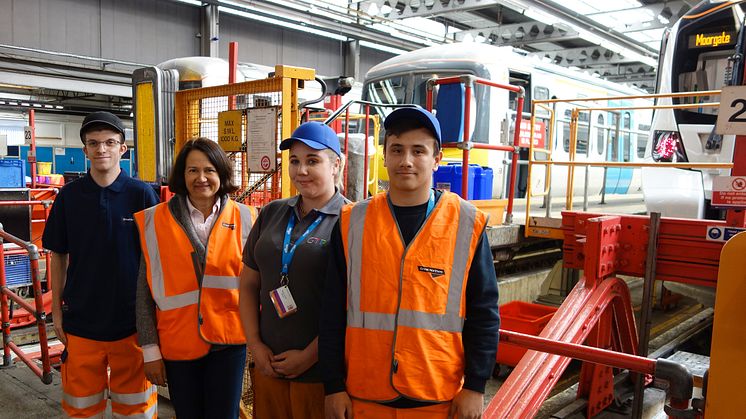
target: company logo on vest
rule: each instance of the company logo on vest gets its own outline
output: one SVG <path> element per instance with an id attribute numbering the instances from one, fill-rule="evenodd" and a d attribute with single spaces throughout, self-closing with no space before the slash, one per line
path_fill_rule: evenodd
<path id="1" fill-rule="evenodd" d="M 444 270 L 430 267 L 418 266 L 418 270 L 422 272 L 425 272 L 430 273 L 432 278 L 436 278 L 444 275 L 445 271 Z"/>

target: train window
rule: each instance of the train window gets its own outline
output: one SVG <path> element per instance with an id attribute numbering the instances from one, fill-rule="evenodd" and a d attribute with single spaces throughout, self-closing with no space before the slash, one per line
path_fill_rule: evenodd
<path id="1" fill-rule="evenodd" d="M 731 80 L 726 80 L 731 71 L 729 61 L 734 52 L 730 51 L 716 51 L 699 54 L 697 66 L 693 71 L 680 73 L 678 76 L 679 91 L 686 92 L 705 91 L 719 89 L 726 85 Z M 680 103 L 684 104 L 713 102 L 713 98 L 709 96 L 696 96 L 692 97 L 681 98 Z M 711 115 L 716 115 L 718 110 L 716 107 L 704 107 L 685 109 L 688 112 Z"/>
<path id="2" fill-rule="evenodd" d="M 539 86 L 538 86 L 534 88 L 534 100 L 545 100 L 549 99 L 549 92 L 548 88 Z"/>
<path id="3" fill-rule="evenodd" d="M 609 135 L 609 142 L 610 146 L 609 155 L 609 161 L 618 161 L 619 153 L 619 142 L 617 141 L 617 137 L 619 125 L 619 119 L 618 114 L 612 112 L 611 117 Z"/>
<path id="4" fill-rule="evenodd" d="M 368 96 L 371 101 L 388 104 L 393 104 L 404 103 L 406 91 L 405 86 L 405 77 L 392 77 L 392 78 L 381 80 L 371 83 L 368 87 Z"/>
<path id="5" fill-rule="evenodd" d="M 577 139 L 576 154 L 583 154 L 587 155 L 588 153 L 589 134 L 590 134 L 589 127 L 589 112 L 585 111 L 579 113 Z"/>
<path id="6" fill-rule="evenodd" d="M 604 118 L 603 114 L 599 114 L 597 120 L 597 151 L 599 155 L 602 155 L 604 151 L 605 139 L 605 132 L 606 128 L 604 126 Z"/>
<path id="7" fill-rule="evenodd" d="M 563 147 L 565 152 L 569 152 L 570 132 L 570 128 L 571 112 L 568 108 L 564 113 L 564 117 L 561 121 L 563 129 Z"/>
<path id="8" fill-rule="evenodd" d="M 629 162 L 631 158 L 630 142 L 631 136 L 631 116 L 629 112 L 624 112 L 623 117 L 623 122 L 622 124 L 623 132 L 620 136 L 621 138 L 620 145 L 622 150 L 624 162 Z"/>
<path id="9" fill-rule="evenodd" d="M 576 155 L 584 154 L 588 154 L 589 128 L 589 112 L 580 112 L 578 120 L 577 140 L 576 147 Z M 570 109 L 564 111 L 564 119 L 562 119 L 563 133 L 563 147 L 566 152 L 569 152 L 570 138 L 570 122 L 572 113 Z"/>
<path id="10" fill-rule="evenodd" d="M 646 124 L 642 124 L 638 124 L 637 143 L 637 155 L 639 158 L 643 158 L 645 154 L 647 143 L 649 139 L 649 132 L 652 125 Z"/>

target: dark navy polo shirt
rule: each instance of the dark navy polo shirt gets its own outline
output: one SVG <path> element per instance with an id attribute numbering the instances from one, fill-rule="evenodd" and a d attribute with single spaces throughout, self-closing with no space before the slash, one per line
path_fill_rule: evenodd
<path id="1" fill-rule="evenodd" d="M 42 237 L 43 247 L 57 253 L 70 255 L 63 295 L 63 327 L 65 332 L 85 338 L 102 341 L 119 340 L 135 333 L 135 297 L 137 278 L 141 254 L 138 232 L 133 217 L 134 213 L 158 204 L 158 198 L 151 186 L 129 177 L 122 171 L 115 181 L 107 187 L 103 188 L 96 184 L 90 174 L 63 187 L 54 202 Z"/>

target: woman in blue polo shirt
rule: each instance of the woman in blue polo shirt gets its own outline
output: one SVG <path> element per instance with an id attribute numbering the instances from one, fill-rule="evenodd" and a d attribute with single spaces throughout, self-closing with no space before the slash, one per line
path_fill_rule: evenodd
<path id="1" fill-rule="evenodd" d="M 317 343 L 322 289 L 328 260 L 327 244 L 333 227 L 346 200 L 335 187 L 335 178 L 341 169 L 339 141 L 335 131 L 320 122 L 307 122 L 298 127 L 291 137 L 280 143 L 280 149 L 289 151 L 289 176 L 300 195 L 291 198 L 273 201 L 262 209 L 245 246 L 243 259 L 244 265 L 240 282 L 240 304 L 242 323 L 255 364 L 252 378 L 254 385 L 254 410 L 261 419 L 324 418 L 324 393 L 321 376 L 317 363 Z"/>

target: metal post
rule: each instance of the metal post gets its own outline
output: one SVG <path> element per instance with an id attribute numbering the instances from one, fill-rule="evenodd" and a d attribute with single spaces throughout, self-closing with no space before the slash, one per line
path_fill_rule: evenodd
<path id="1" fill-rule="evenodd" d="M 508 198 L 508 204 L 506 210 L 506 224 L 512 223 L 512 216 L 516 180 L 519 153 L 520 135 L 520 125 L 522 121 L 522 113 L 524 102 L 525 93 L 522 86 L 517 94 L 517 105 L 513 144 L 514 148 L 512 153 L 511 166 L 510 182 Z M 527 202 L 530 198 L 527 195 Z M 531 148 L 528 152 L 531 153 Z M 528 170 L 531 170 L 530 165 Z"/>
<path id="2" fill-rule="evenodd" d="M 584 186 L 583 207 L 583 211 L 587 213 L 588 207 L 588 198 L 589 176 L 589 166 L 587 165 L 585 166 L 584 179 Z"/>
<path id="3" fill-rule="evenodd" d="M 3 366 L 10 366 L 11 358 L 9 345 L 10 339 L 10 329 L 9 306 L 8 296 L 3 292 L 6 287 L 5 256 L 2 236 L 0 238 L 0 305 L 2 325 L 3 349 Z M 0 224 L 0 230 L 2 230 L 2 224 Z"/>
<path id="4" fill-rule="evenodd" d="M 46 315 L 42 295 L 39 262 L 39 254 L 36 245 L 30 245 L 28 251 L 31 265 L 32 281 L 32 285 L 34 292 L 34 298 L 35 308 L 34 313 L 38 329 L 41 355 L 42 365 L 42 374 L 40 377 L 43 383 L 48 384 L 52 382 L 51 369 L 48 341 L 46 331 Z"/>
<path id="5" fill-rule="evenodd" d="M 607 171 L 608 167 L 604 166 L 606 167 L 603 167 L 603 172 L 602 189 L 602 193 L 601 202 L 598 204 L 606 204 L 605 199 L 606 191 L 606 187 Z"/>
<path id="6" fill-rule="evenodd" d="M 649 336 L 652 323 L 653 288 L 655 283 L 658 233 L 660 225 L 660 213 L 654 212 L 650 214 L 648 236 L 648 242 L 642 304 L 639 330 L 638 335 L 638 354 L 641 356 L 647 356 L 648 352 Z M 640 419 L 642 416 L 642 411 L 644 390 L 643 381 L 644 377 L 638 373 L 635 377 L 635 384 L 632 419 Z"/>
<path id="7" fill-rule="evenodd" d="M 464 147 L 462 150 L 462 182 L 461 195 L 464 200 L 468 200 L 468 186 L 469 164 L 469 154 L 470 134 L 469 130 L 471 111 L 470 104 L 472 85 L 471 80 L 464 80 L 464 116 L 463 143 Z"/>
<path id="8" fill-rule="evenodd" d="M 369 174 L 368 176 L 369 163 L 368 159 L 369 153 L 369 129 L 370 107 L 369 105 L 365 105 L 365 127 L 364 150 L 364 160 L 363 183 L 363 192 L 362 199 L 366 199 L 368 195 L 368 184 Z"/>
<path id="9" fill-rule="evenodd" d="M 37 185 L 36 181 L 37 169 L 36 164 L 37 160 L 36 153 L 35 130 L 35 113 L 34 109 L 29 109 L 29 125 L 31 129 L 31 142 L 29 150 L 29 154 L 27 156 L 27 161 L 29 162 L 31 171 L 31 187 L 35 189 Z"/>
<path id="10" fill-rule="evenodd" d="M 349 130 L 350 112 L 348 107 L 345 111 L 345 117 L 344 140 L 344 146 L 345 160 L 344 177 L 343 175 L 344 183 L 344 193 L 347 194 L 348 182 L 348 178 L 349 156 Z"/>

